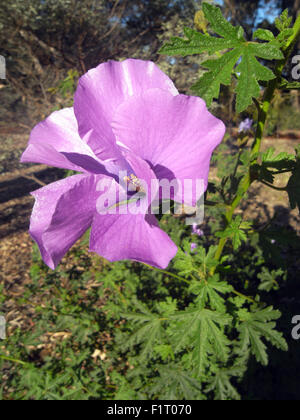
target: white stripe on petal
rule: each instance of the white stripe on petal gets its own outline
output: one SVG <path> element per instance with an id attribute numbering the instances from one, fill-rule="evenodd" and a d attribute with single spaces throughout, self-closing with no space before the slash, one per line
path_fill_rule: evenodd
<path id="1" fill-rule="evenodd" d="M 128 67 L 128 62 L 124 61 L 126 62 L 123 62 L 123 66 L 124 76 L 126 84 L 127 91 L 129 96 L 133 96 L 134 93 L 133 88 L 132 81 L 130 75 L 130 73 Z"/>

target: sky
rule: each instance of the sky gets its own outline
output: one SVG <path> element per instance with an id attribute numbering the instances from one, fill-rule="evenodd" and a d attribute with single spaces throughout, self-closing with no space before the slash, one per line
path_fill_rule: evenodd
<path id="1" fill-rule="evenodd" d="M 276 18 L 278 17 L 281 12 L 282 11 L 278 8 L 274 7 L 274 5 L 268 5 L 262 0 L 261 3 L 261 5 L 258 13 L 258 17 L 256 23 L 256 25 L 258 25 L 267 18 L 270 22 L 271 23 L 273 23 Z"/>
<path id="2" fill-rule="evenodd" d="M 266 4 L 264 0 L 261 0 L 260 5 L 259 11 L 258 12 L 258 16 L 256 22 L 256 26 L 257 26 L 263 21 L 267 18 L 270 22 L 271 23 L 273 23 L 276 18 L 280 14 L 281 10 L 277 8 L 273 7 L 275 6 L 271 4 Z M 215 0 L 215 3 L 222 6 L 224 4 L 223 0 Z"/>

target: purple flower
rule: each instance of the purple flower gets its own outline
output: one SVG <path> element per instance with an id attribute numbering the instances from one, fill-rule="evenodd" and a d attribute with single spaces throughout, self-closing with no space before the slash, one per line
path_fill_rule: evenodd
<path id="1" fill-rule="evenodd" d="M 128 183 L 134 191 L 144 195 L 143 182 L 148 188 L 152 180 L 175 179 L 180 181 L 202 179 L 207 187 L 211 154 L 223 138 L 225 131 L 224 124 L 209 113 L 203 100 L 199 98 L 180 95 L 170 79 L 152 62 L 129 59 L 122 62 L 111 61 L 91 70 L 81 78 L 75 96 L 74 107 L 55 112 L 48 118 L 33 129 L 28 146 L 22 157 L 22 162 L 34 162 L 77 171 L 81 173 L 49 185 L 32 193 L 36 200 L 31 217 L 30 234 L 37 243 L 44 261 L 53 270 L 69 249 L 87 231 L 91 227 L 90 250 L 111 261 L 127 259 L 138 261 L 164 269 L 177 252 L 177 248 L 165 232 L 161 230 L 154 215 L 149 213 L 149 206 L 144 198 L 139 199 L 140 211 L 135 214 L 122 214 L 120 203 L 115 214 L 102 213 L 104 191 L 99 185 L 113 186 L 119 197 L 113 204 L 130 199 L 130 193 L 124 183 Z M 121 170 L 129 174 L 122 181 L 116 176 Z M 198 195 L 193 195 L 193 200 L 199 200 Z"/>
<path id="2" fill-rule="evenodd" d="M 196 243 L 191 243 L 191 252 L 193 252 L 198 246 Z"/>
<path id="3" fill-rule="evenodd" d="M 204 236 L 204 233 L 200 228 L 199 229 L 197 224 L 193 224 L 192 227 L 192 234 L 199 236 L 199 237 Z"/>
<path id="4" fill-rule="evenodd" d="M 245 119 L 245 120 L 240 123 L 239 128 L 239 133 L 244 132 L 250 131 L 252 127 L 253 123 L 253 120 L 248 118 Z"/>

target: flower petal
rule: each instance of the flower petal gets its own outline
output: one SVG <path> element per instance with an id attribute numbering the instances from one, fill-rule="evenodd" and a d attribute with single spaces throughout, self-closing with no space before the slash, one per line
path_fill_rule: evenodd
<path id="1" fill-rule="evenodd" d="M 158 179 L 165 178 L 171 180 L 176 179 L 181 181 L 203 179 L 205 188 L 207 188 L 210 163 L 212 152 L 223 139 L 225 132 L 225 127 L 223 122 L 214 117 L 207 109 L 204 101 L 200 98 L 181 95 L 174 96 L 164 90 L 153 89 L 143 93 L 138 97 L 130 98 L 117 108 L 112 126 L 117 139 L 137 155 L 149 162 Z"/>
<path id="2" fill-rule="evenodd" d="M 152 62 L 132 59 L 129 59 L 122 62 L 111 61 L 100 65 L 81 77 L 75 96 L 74 108 L 79 127 L 79 132 L 82 138 L 91 130 L 97 132 L 88 139 L 88 143 L 92 148 L 97 156 L 104 160 L 115 156 L 119 158 L 115 137 L 111 129 L 111 124 L 116 108 L 128 98 L 139 95 L 144 91 L 148 89 L 157 88 L 165 89 L 175 96 L 178 92 L 171 80 Z"/>
<path id="3" fill-rule="evenodd" d="M 81 172 L 84 171 L 97 173 L 105 171 L 101 161 L 96 156 L 87 144 L 80 137 L 78 133 L 78 128 L 77 121 L 74 114 L 73 108 L 68 108 L 60 111 L 56 111 L 44 121 L 40 123 L 32 130 L 28 146 L 22 156 L 21 161 L 26 162 L 42 163 L 48 165 L 77 171 Z"/>
<path id="4" fill-rule="evenodd" d="M 38 244 L 44 262 L 52 269 L 56 267 L 64 255 L 71 247 L 85 232 L 91 225 L 96 208 L 96 185 L 99 177 L 92 175 L 75 175 L 49 185 L 32 193 L 36 199 L 31 218 L 30 228 L 29 230 L 32 237 Z"/>
<path id="5" fill-rule="evenodd" d="M 167 267 L 170 261 L 177 254 L 177 247 L 164 231 L 160 229 L 155 217 L 151 215 L 133 215 L 129 214 L 123 215 L 102 215 L 97 214 L 93 221 L 91 235 L 90 250 L 99 254 L 99 255 L 112 262 L 129 259 L 147 264 L 163 269 Z"/>

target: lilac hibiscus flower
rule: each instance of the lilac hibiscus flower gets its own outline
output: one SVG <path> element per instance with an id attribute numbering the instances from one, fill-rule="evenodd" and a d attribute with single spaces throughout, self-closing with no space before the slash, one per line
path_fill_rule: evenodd
<path id="1" fill-rule="evenodd" d="M 114 184 L 121 198 L 129 198 L 129 193 L 116 176 L 121 171 L 126 171 L 128 182 L 138 190 L 142 179 L 149 187 L 151 180 L 174 179 L 181 181 L 203 179 L 206 189 L 212 152 L 221 141 L 225 132 L 225 125 L 209 113 L 203 100 L 199 98 L 180 95 L 170 79 L 152 62 L 129 59 L 125 61 L 105 63 L 90 71 L 81 78 L 75 96 L 74 107 L 55 112 L 48 118 L 33 129 L 28 146 L 22 157 L 22 162 L 35 162 L 76 171 L 80 173 L 49 185 L 34 192 L 35 201 L 30 224 L 30 235 L 37 242 L 44 262 L 54 270 L 69 248 L 91 227 L 90 250 L 111 261 L 127 259 L 138 261 L 164 269 L 176 254 L 177 248 L 167 234 L 161 230 L 155 217 L 146 206 L 136 214 L 122 214 L 120 210 L 113 214 L 103 214 L 97 203 L 103 192 L 99 186 L 102 181 Z M 201 197 L 194 196 L 195 201 Z"/>

